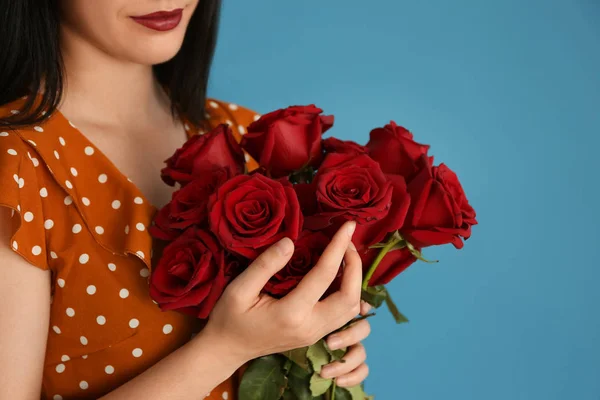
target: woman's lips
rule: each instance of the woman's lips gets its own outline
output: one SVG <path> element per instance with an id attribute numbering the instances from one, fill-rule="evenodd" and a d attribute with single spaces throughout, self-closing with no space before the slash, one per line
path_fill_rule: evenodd
<path id="1" fill-rule="evenodd" d="M 150 29 L 163 32 L 164 31 L 169 31 L 175 29 L 179 24 L 182 18 L 183 9 L 177 9 L 170 11 L 162 11 L 140 16 L 131 17 L 134 21 Z"/>

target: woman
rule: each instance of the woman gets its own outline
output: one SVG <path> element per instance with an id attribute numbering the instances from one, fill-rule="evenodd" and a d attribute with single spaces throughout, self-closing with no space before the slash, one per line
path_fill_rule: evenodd
<path id="1" fill-rule="evenodd" d="M 360 311 L 361 262 L 351 242 L 352 222 L 342 227 L 315 268 L 292 293 L 279 301 L 259 294 L 267 279 L 286 264 L 293 252 L 293 243 L 287 238 L 270 248 L 232 283 L 216 305 L 207 325 L 176 312 L 161 312 L 148 295 L 147 280 L 151 266 L 152 242 L 147 230 L 155 211 L 170 200 L 171 190 L 159 180 L 163 161 L 190 136 L 227 122 L 238 136 L 257 115 L 236 105 L 206 99 L 205 93 L 218 22 L 220 0 L 46 0 L 1 0 L 0 11 L 0 285 L 0 399 L 45 399 L 148 399 L 234 399 L 241 366 L 256 357 L 308 345 L 346 323 Z M 338 386 L 354 386 L 366 378 L 365 352 L 360 343 L 369 333 L 369 323 L 363 321 L 327 340 L 332 348 L 351 346 L 345 363 L 333 363 L 323 369 L 322 376 L 337 377 Z M 341 289 L 321 302 L 317 301 L 335 276 L 343 258 L 346 264 Z"/>

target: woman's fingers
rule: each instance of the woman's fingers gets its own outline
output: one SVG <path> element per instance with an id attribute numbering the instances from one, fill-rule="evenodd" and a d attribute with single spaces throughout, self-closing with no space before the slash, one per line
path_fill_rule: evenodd
<path id="1" fill-rule="evenodd" d="M 361 306 L 360 315 L 364 316 L 368 314 L 372 309 L 372 306 L 368 303 L 364 301 L 361 301 Z"/>
<path id="2" fill-rule="evenodd" d="M 320 375 L 324 378 L 333 378 L 342 376 L 350 373 L 356 369 L 366 361 L 366 352 L 364 346 L 360 343 L 350 347 L 343 359 L 345 362 L 336 361 L 325 366 L 323 366 Z"/>
<path id="3" fill-rule="evenodd" d="M 354 370 L 349 373 L 336 378 L 336 384 L 341 387 L 352 387 L 357 385 L 364 381 L 367 377 L 369 373 L 369 368 L 365 362 L 358 367 Z"/>
<path id="4" fill-rule="evenodd" d="M 242 297 L 248 301 L 252 301 L 259 295 L 261 291 L 272 276 L 286 265 L 292 256 L 294 251 L 294 243 L 288 238 L 284 238 L 268 248 L 251 263 L 250 266 L 231 282 L 227 289 L 233 293 L 235 293 L 238 298 Z"/>
<path id="5" fill-rule="evenodd" d="M 356 222 L 350 221 L 343 225 L 334 236 L 315 266 L 299 283 L 297 287 L 285 297 L 286 301 L 300 304 L 304 304 L 308 303 L 313 305 L 317 303 L 329 287 L 337 275 L 341 264 L 356 226 Z"/>
<path id="6" fill-rule="evenodd" d="M 327 344 L 330 349 L 334 350 L 354 345 L 367 338 L 371 330 L 370 323 L 366 320 L 362 320 L 353 324 L 348 328 L 331 335 L 326 340 Z"/>

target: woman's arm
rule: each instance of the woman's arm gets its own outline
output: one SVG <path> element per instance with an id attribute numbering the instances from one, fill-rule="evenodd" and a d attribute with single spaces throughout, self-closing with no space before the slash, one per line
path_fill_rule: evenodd
<path id="1" fill-rule="evenodd" d="M 9 248 L 12 222 L 9 208 L 0 207 L 0 399 L 39 400 L 40 395 L 50 313 L 50 272 L 32 266 Z"/>

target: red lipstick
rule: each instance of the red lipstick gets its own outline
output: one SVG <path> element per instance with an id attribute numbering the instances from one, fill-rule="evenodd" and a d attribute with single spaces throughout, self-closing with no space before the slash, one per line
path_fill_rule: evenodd
<path id="1" fill-rule="evenodd" d="M 179 24 L 181 22 L 183 9 L 176 9 L 171 11 L 161 11 L 141 16 L 131 17 L 134 21 L 150 29 L 163 32 L 175 29 Z"/>

